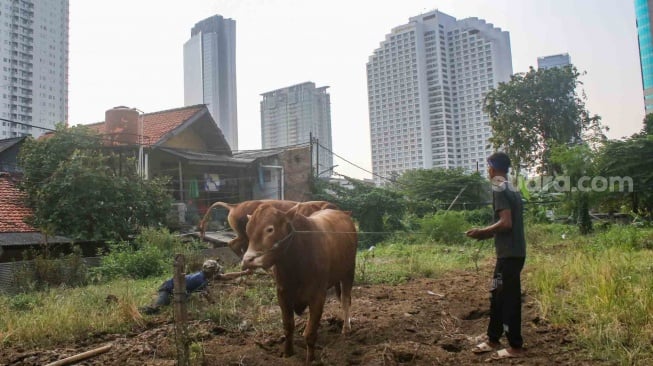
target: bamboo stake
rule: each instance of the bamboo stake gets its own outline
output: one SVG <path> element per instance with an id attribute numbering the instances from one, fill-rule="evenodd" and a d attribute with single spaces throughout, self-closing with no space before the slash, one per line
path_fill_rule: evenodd
<path id="1" fill-rule="evenodd" d="M 173 294 L 174 310 L 175 337 L 177 349 L 177 366 L 185 366 L 189 365 L 189 347 L 187 333 L 186 285 L 184 269 L 185 267 L 185 257 L 181 254 L 176 254 L 174 260 Z"/>
<path id="2" fill-rule="evenodd" d="M 67 365 L 89 358 L 93 357 L 106 352 L 112 348 L 112 343 L 104 346 L 91 350 L 63 359 L 50 363 L 44 366 L 60 366 Z"/>

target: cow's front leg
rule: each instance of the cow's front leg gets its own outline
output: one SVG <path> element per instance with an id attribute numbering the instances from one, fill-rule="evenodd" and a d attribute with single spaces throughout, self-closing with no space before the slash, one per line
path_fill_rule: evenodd
<path id="1" fill-rule="evenodd" d="M 326 297 L 326 293 L 322 294 L 316 295 L 309 305 L 309 317 L 304 334 L 305 336 L 307 346 L 306 363 L 308 366 L 315 358 L 315 346 L 317 338 L 317 332 L 320 322 Z"/>
<path id="2" fill-rule="evenodd" d="M 293 336 L 295 324 L 294 318 L 293 309 L 290 302 L 287 297 L 282 291 L 278 290 L 277 292 L 279 305 L 280 305 L 282 315 L 282 319 L 284 330 L 285 340 L 283 353 L 284 357 L 289 357 L 294 354 L 293 343 Z"/>

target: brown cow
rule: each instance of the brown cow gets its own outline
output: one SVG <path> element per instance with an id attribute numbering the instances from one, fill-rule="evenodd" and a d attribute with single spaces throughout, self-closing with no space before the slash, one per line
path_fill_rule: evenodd
<path id="1" fill-rule="evenodd" d="M 230 226 L 235 232 L 237 236 L 227 244 L 238 256 L 242 256 L 247 248 L 248 242 L 248 238 L 246 233 L 247 215 L 251 215 L 260 204 L 267 203 L 280 210 L 286 211 L 296 206 L 299 202 L 287 200 L 252 200 L 234 204 L 230 204 L 222 202 L 214 202 L 208 209 L 199 224 L 200 236 L 203 240 L 211 210 L 216 207 L 225 207 L 229 212 L 227 219 Z M 324 201 L 308 201 L 300 204 L 297 211 L 302 214 L 308 216 L 314 212 L 325 208 L 338 209 L 337 205 Z"/>
<path id="2" fill-rule="evenodd" d="M 277 291 L 278 302 L 281 309 L 285 335 L 284 356 L 291 356 L 293 352 L 293 334 L 295 325 L 293 311 L 299 315 L 309 306 L 309 318 L 304 333 L 307 345 L 306 364 L 314 359 L 317 330 L 321 317 L 328 289 L 334 286 L 343 309 L 343 334 L 351 329 L 349 310 L 351 303 L 351 291 L 354 279 L 357 244 L 357 233 L 350 214 L 339 210 L 327 209 L 315 212 L 309 217 L 297 213 L 299 206 L 284 212 L 264 203 L 252 214 L 246 228 L 249 239 L 249 246 L 243 258 L 243 269 L 274 267 L 274 275 Z"/>

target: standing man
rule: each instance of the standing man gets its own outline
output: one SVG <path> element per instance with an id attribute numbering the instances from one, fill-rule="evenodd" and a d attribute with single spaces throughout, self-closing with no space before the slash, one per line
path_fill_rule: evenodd
<path id="1" fill-rule="evenodd" d="M 490 319 L 487 331 L 488 340 L 479 344 L 473 349 L 474 354 L 496 351 L 491 357 L 495 359 L 511 358 L 523 356 L 524 351 L 521 330 L 521 283 L 520 276 L 525 260 L 526 250 L 523 221 L 523 205 L 521 196 L 506 178 L 510 167 L 510 158 L 504 152 L 498 152 L 493 154 L 487 159 L 489 176 L 492 183 L 493 197 L 494 224 L 483 228 L 475 228 L 466 232 L 467 236 L 480 240 L 488 239 L 494 237 L 496 261 L 491 289 L 490 312 Z M 505 332 L 510 347 L 500 349 L 500 339 Z"/>

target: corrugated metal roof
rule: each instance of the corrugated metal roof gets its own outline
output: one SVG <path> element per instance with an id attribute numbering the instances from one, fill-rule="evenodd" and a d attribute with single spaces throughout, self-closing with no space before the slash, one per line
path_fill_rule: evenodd
<path id="1" fill-rule="evenodd" d="M 0 233 L 0 246 L 24 246 L 45 243 L 45 235 L 39 232 L 9 232 L 7 233 Z M 47 239 L 48 243 L 53 244 L 70 243 L 74 240 L 61 236 L 48 236 Z"/>
<path id="2" fill-rule="evenodd" d="M 252 162 L 248 160 L 232 157 L 225 155 L 216 154 L 205 152 L 201 152 L 167 148 L 159 148 L 159 150 L 181 158 L 187 160 L 189 164 L 198 165 L 210 165 L 219 164 L 225 166 L 247 167 Z"/>
<path id="3" fill-rule="evenodd" d="M 0 140 L 0 152 L 1 152 L 8 149 L 13 146 L 19 143 L 23 140 L 26 139 L 26 136 L 20 136 L 22 137 L 17 137 L 13 138 L 5 139 Z"/>
<path id="4" fill-rule="evenodd" d="M 233 152 L 233 157 L 236 158 L 248 160 L 249 162 L 253 162 L 257 159 L 269 157 L 281 154 L 285 151 L 291 148 L 273 148 L 275 149 L 256 150 L 252 150 Z"/>

